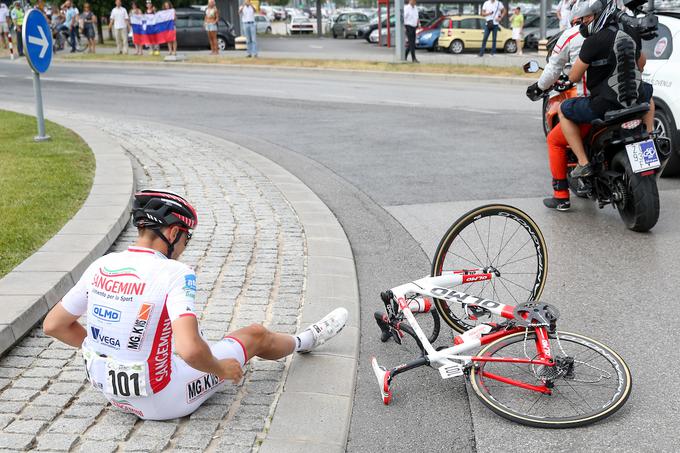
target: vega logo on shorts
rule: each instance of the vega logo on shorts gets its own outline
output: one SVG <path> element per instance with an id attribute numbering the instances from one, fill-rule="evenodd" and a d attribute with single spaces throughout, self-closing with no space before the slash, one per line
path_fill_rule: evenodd
<path id="1" fill-rule="evenodd" d="M 105 306 L 99 305 L 93 305 L 93 315 L 98 318 L 104 321 L 109 322 L 119 322 L 121 317 L 121 312 L 117 310 Z"/>
<path id="2" fill-rule="evenodd" d="M 103 345 L 116 349 L 120 349 L 120 341 L 116 338 L 104 335 L 102 329 L 98 327 L 92 326 L 90 328 L 94 340 Z"/>
<path id="3" fill-rule="evenodd" d="M 153 308 L 153 304 L 143 303 L 141 306 L 128 338 L 127 349 L 138 351 L 141 347 L 149 322 Z"/>

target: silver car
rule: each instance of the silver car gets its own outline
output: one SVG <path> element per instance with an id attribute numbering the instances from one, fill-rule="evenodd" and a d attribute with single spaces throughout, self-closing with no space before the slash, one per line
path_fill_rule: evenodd
<path id="1" fill-rule="evenodd" d="M 256 33 L 264 33 L 268 34 L 272 33 L 272 29 L 271 22 L 265 15 L 255 15 Z"/>

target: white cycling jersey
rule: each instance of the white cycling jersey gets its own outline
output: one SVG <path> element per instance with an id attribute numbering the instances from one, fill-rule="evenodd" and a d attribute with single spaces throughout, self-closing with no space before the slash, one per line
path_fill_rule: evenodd
<path id="1" fill-rule="evenodd" d="M 192 412 L 224 382 L 216 376 L 207 374 L 191 368 L 180 357 L 173 356 L 172 322 L 184 316 L 194 316 L 196 277 L 194 271 L 184 264 L 167 258 L 158 251 L 140 247 L 129 247 L 127 251 L 109 254 L 100 258 L 90 265 L 81 278 L 62 300 L 62 306 L 75 317 L 87 313 L 87 335 L 82 348 L 88 378 L 95 388 L 100 389 L 113 405 L 143 418 L 164 419 L 179 417 Z M 217 359 L 236 358 L 243 366 L 248 358 L 242 344 L 236 338 L 229 337 L 210 346 Z"/>
<path id="2" fill-rule="evenodd" d="M 554 47 L 548 62 L 538 82 L 538 87 L 542 90 L 546 90 L 553 86 L 562 73 L 568 74 L 579 55 L 581 47 L 585 39 L 580 33 L 578 25 L 565 30 Z M 586 96 L 588 93 L 586 86 L 586 79 L 584 74 L 582 81 L 576 84 L 579 96 Z"/>

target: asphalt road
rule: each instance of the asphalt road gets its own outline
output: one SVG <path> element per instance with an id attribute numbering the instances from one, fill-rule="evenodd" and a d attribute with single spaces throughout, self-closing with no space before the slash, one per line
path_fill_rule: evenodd
<path id="1" fill-rule="evenodd" d="M 567 214 L 545 211 L 539 200 L 551 192 L 538 106 L 524 99 L 520 86 L 453 81 L 435 78 L 290 71 L 79 65 L 56 65 L 44 79 L 43 91 L 47 116 L 51 108 L 129 120 L 144 119 L 208 132 L 246 146 L 274 160 L 302 179 L 333 210 L 348 234 L 356 258 L 362 306 L 360 363 L 348 452 L 371 452 L 379 450 L 446 451 L 519 451 L 546 449 L 557 451 L 674 451 L 675 427 L 680 421 L 675 405 L 679 398 L 680 378 L 673 371 L 677 356 L 674 345 L 680 337 L 671 320 L 680 289 L 676 275 L 680 211 L 680 181 L 661 181 L 662 218 L 650 235 L 627 232 L 612 209 L 598 210 L 587 202 L 575 201 L 573 211 Z M 602 340 L 623 355 L 631 367 L 634 380 L 633 395 L 622 411 L 603 423 L 577 430 L 551 431 L 524 428 L 503 420 L 481 406 L 458 379 L 442 381 L 434 371 L 423 369 L 398 378 L 394 403 L 388 407 L 382 406 L 369 362 L 371 355 L 390 366 L 409 358 L 393 343 L 380 344 L 371 313 L 380 307 L 379 291 L 427 274 L 434 247 L 447 226 L 468 209 L 491 200 L 504 200 L 528 211 L 544 230 L 550 253 L 550 272 L 544 298 L 560 306 L 565 327 Z M 32 102 L 31 79 L 24 62 L 0 61 L 0 109 L 5 103 Z"/>

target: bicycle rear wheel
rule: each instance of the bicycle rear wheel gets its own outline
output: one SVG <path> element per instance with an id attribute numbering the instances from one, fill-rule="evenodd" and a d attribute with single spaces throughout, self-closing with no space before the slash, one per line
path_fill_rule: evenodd
<path id="1" fill-rule="evenodd" d="M 500 416 L 518 423 L 542 428 L 570 428 L 590 424 L 610 416 L 623 406 L 630 394 L 632 383 L 630 370 L 621 357 L 605 345 L 582 335 L 565 332 L 550 335 L 552 352 L 558 365 L 550 367 L 503 362 L 479 362 L 471 369 L 470 381 L 476 394 L 485 405 Z M 486 346 L 477 356 L 483 357 L 487 356 L 525 358 L 535 354 L 535 333 L 528 334 L 525 341 L 525 333 L 521 332 L 498 339 Z M 553 382 L 552 394 L 548 395 L 501 382 L 484 376 L 485 372 L 541 386 L 546 378 Z"/>
<path id="2" fill-rule="evenodd" d="M 538 300 L 543 290 L 547 276 L 548 260 L 547 248 L 542 233 L 534 221 L 524 212 L 514 207 L 501 204 L 494 204 L 479 207 L 468 212 L 454 222 L 441 240 L 437 248 L 431 271 L 432 276 L 465 269 L 482 269 L 495 275 L 490 281 L 457 285 L 455 289 L 472 295 L 508 304 L 517 304 L 531 300 Z M 459 303 L 436 299 L 435 306 L 446 323 L 458 332 L 463 332 L 472 328 L 480 322 L 501 321 L 490 315 L 476 320 L 469 318 Z"/>

